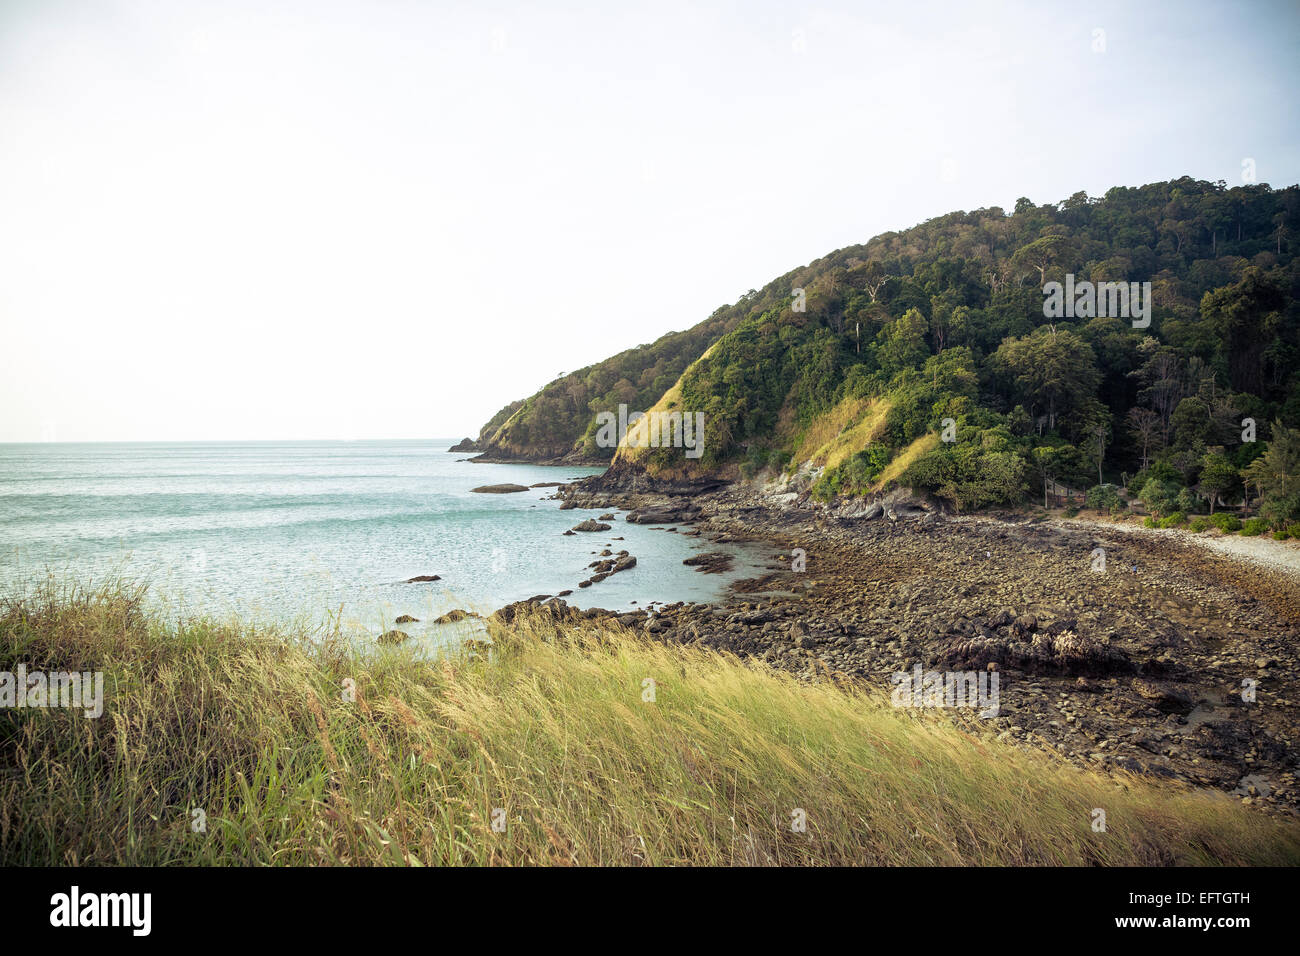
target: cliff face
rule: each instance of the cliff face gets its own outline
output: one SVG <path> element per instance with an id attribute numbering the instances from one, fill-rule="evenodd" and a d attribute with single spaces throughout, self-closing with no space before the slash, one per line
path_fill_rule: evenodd
<path id="1" fill-rule="evenodd" d="M 727 476 L 808 464 L 823 473 L 821 490 L 827 494 L 875 492 L 896 481 L 927 488 L 961 507 L 1016 500 L 1046 478 L 1089 487 L 1107 470 L 1134 474 L 1160 455 L 1189 487 L 1197 480 L 1202 457 L 1224 447 L 1238 469 L 1252 456 L 1228 427 L 1248 413 L 1256 420 L 1300 426 L 1300 261 L 1281 223 L 1300 220 L 1300 186 L 1276 191 L 1264 185 L 1232 188 L 1186 178 L 1040 206 L 1021 198 L 1010 215 L 999 208 L 957 212 L 829 254 L 742 296 L 698 325 L 567 375 L 496 414 L 478 441 L 484 458 L 597 463 L 663 477 Z M 1045 287 L 1057 281 L 1070 290 L 1117 283 L 1148 290 L 1141 312 L 1109 314 L 1098 297 L 1071 302 L 1063 315 L 1045 316 Z M 1100 463 L 1090 450 L 1102 433 Z M 684 431 L 702 420 L 702 437 Z"/>

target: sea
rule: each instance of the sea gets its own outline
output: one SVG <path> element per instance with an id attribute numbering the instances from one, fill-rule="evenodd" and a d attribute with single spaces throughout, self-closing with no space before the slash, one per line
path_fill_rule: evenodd
<path id="1" fill-rule="evenodd" d="M 434 618 L 456 608 L 484 615 L 511 601 L 571 589 L 570 604 L 625 611 L 660 603 L 715 600 L 732 580 L 761 574 L 766 557 L 751 545 L 711 543 L 660 527 L 629 524 L 620 509 L 607 532 L 563 533 L 601 510 L 560 510 L 551 486 L 510 494 L 473 493 L 474 487 L 505 483 L 533 486 L 599 474 L 602 468 L 471 463 L 467 454 L 448 452 L 453 440 L 363 441 L 0 444 L 0 595 L 18 594 L 50 578 L 94 587 L 114 580 L 146 584 L 150 604 L 177 617 L 207 616 L 381 634 L 402 614 L 419 619 L 399 629 L 435 643 L 447 643 L 477 629 L 433 624 Z M 603 549 L 631 552 L 638 564 L 584 590 L 577 587 Z M 703 574 L 681 562 L 700 550 L 731 551 L 736 559 L 731 572 Z M 404 583 L 420 575 L 439 575 L 435 583 Z"/>

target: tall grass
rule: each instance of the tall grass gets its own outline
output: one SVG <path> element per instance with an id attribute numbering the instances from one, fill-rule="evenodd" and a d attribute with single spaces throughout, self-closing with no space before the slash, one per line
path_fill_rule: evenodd
<path id="1" fill-rule="evenodd" d="M 0 669 L 105 671 L 105 714 L 98 720 L 60 709 L 0 711 L 0 862 L 7 864 L 719 864 L 1294 864 L 1300 861 L 1299 829 L 1251 813 L 1227 798 L 1080 772 L 1042 755 L 999 744 L 978 726 L 963 728 L 941 715 L 896 711 L 882 695 L 831 683 L 804 685 L 774 671 L 712 652 L 652 643 L 612 626 L 588 623 L 560 628 L 540 617 L 493 631 L 494 648 L 427 659 L 409 649 L 360 649 L 338 634 L 308 635 L 208 621 L 165 622 L 142 611 L 140 592 L 116 586 L 94 591 L 52 584 L 0 609 Z M 1092 808 L 1106 810 L 1106 832 L 1092 832 Z M 804 833 L 793 827 L 798 809 L 807 816 Z"/>

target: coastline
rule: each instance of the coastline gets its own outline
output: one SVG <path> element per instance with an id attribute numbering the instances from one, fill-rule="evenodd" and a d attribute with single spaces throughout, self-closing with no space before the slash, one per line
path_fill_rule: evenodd
<path id="1" fill-rule="evenodd" d="M 676 605 L 618 615 L 619 621 L 669 643 L 707 647 L 763 661 L 806 682 L 838 679 L 888 689 L 892 675 L 920 665 L 941 670 L 1000 672 L 1004 704 L 992 723 L 1000 739 L 1017 746 L 1046 750 L 1077 766 L 1165 779 L 1185 786 L 1226 792 L 1259 810 L 1292 814 L 1300 811 L 1295 730 L 1300 724 L 1300 697 L 1291 691 L 1300 670 L 1294 638 L 1300 623 L 1300 588 L 1288 561 L 1265 561 L 1187 534 L 1101 521 L 1045 518 L 1022 512 L 951 516 L 897 493 L 876 509 L 854 503 L 834 509 L 783 491 L 742 484 L 696 492 L 638 477 L 635 493 L 628 474 L 607 474 L 558 488 L 563 508 L 620 508 L 661 518 L 709 541 L 754 541 L 772 549 L 766 574 L 734 582 L 723 601 L 710 605 Z M 1106 572 L 1093 572 L 1090 558 L 1097 547 L 1106 552 Z M 794 571 L 790 556 L 796 547 L 806 552 L 806 571 Z M 1256 700 L 1244 700 L 1243 681 L 1254 682 Z"/>

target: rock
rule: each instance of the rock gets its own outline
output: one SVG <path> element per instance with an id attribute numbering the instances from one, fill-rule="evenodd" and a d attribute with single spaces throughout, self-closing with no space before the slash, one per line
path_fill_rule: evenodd
<path id="1" fill-rule="evenodd" d="M 557 482 L 542 482 L 533 484 L 529 487 L 534 489 L 541 488 L 560 487 L 561 483 Z"/>
<path id="2" fill-rule="evenodd" d="M 477 443 L 467 437 L 447 450 L 450 452 L 475 452 L 479 450 Z"/>
<path id="3" fill-rule="evenodd" d="M 432 582 L 441 580 L 440 575 L 421 575 L 406 580 L 404 583 L 417 583 Z"/>
<path id="4" fill-rule="evenodd" d="M 394 622 L 395 624 L 418 623 L 420 620 L 412 616 L 404 614 L 396 618 Z"/>
<path id="5" fill-rule="evenodd" d="M 410 635 L 400 630 L 394 629 L 385 632 L 378 637 L 377 642 L 385 644 L 393 644 L 400 643 L 408 639 Z"/>
<path id="6" fill-rule="evenodd" d="M 523 492 L 529 490 L 527 486 L 507 483 L 483 486 L 471 489 L 471 493 L 500 494 L 507 494 Z"/>
<path id="7" fill-rule="evenodd" d="M 733 561 L 732 555 L 721 552 L 705 552 L 683 560 L 684 565 L 695 567 L 704 573 L 719 573 L 730 569 Z"/>
<path id="8" fill-rule="evenodd" d="M 570 530 L 577 532 L 596 532 L 610 530 L 611 526 L 591 519 L 588 519 L 575 526 Z"/>
<path id="9" fill-rule="evenodd" d="M 454 609 L 433 620 L 435 624 L 442 624 L 455 623 L 470 617 L 479 617 L 480 615 L 460 609 Z"/>
<path id="10" fill-rule="evenodd" d="M 556 598 L 540 603 L 533 600 L 514 602 L 499 609 L 490 616 L 489 621 L 509 625 L 520 615 L 524 613 L 534 614 L 539 613 L 546 615 L 557 621 L 570 621 L 581 617 L 582 613 L 561 599 Z"/>
<path id="11" fill-rule="evenodd" d="M 671 525 L 685 523 L 695 520 L 695 514 L 677 510 L 654 510 L 648 509 L 630 512 L 625 519 L 628 523 L 643 524 L 660 524 Z"/>

